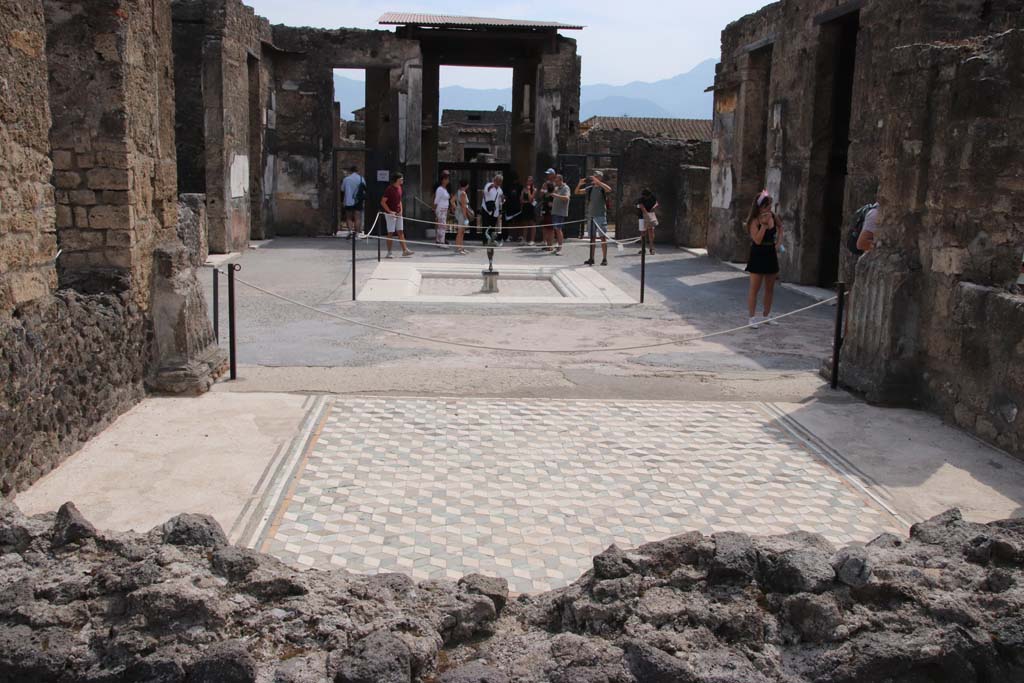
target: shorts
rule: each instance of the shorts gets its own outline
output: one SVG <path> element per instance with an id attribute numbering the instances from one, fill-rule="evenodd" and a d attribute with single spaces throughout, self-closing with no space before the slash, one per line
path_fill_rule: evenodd
<path id="1" fill-rule="evenodd" d="M 346 213 L 353 215 L 363 211 L 364 207 L 362 203 L 358 203 L 353 205 L 345 205 L 344 210 L 345 208 Z"/>
<path id="2" fill-rule="evenodd" d="M 555 230 L 563 230 L 564 226 L 567 221 L 568 217 L 566 216 L 552 215 L 552 223 Z"/>
<path id="3" fill-rule="evenodd" d="M 442 230 L 446 230 L 448 215 L 447 209 L 437 209 L 435 213 L 435 217 L 437 225 L 435 227 Z"/>
<path id="4" fill-rule="evenodd" d="M 491 227 L 497 227 L 498 223 L 498 218 L 488 213 L 484 212 L 480 214 L 481 216 L 482 227 L 486 228 Z"/>
<path id="5" fill-rule="evenodd" d="M 607 234 L 607 217 L 595 217 L 588 219 L 587 223 L 590 236 L 606 238 Z"/>
<path id="6" fill-rule="evenodd" d="M 645 232 L 649 226 L 652 230 L 658 226 L 658 222 L 655 220 L 648 220 L 644 218 L 638 218 L 639 226 L 639 232 Z"/>
<path id="7" fill-rule="evenodd" d="M 404 225 L 403 216 L 399 215 L 397 216 L 389 214 L 385 215 L 387 230 L 387 234 L 393 234 L 397 232 L 404 232 Z"/>

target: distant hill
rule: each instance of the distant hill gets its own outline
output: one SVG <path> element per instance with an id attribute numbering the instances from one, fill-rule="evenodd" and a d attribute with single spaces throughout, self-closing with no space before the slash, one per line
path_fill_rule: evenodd
<path id="1" fill-rule="evenodd" d="M 621 96 L 612 95 L 604 98 L 581 103 L 580 117 L 581 121 L 585 120 L 593 116 L 615 116 L 669 118 L 674 117 L 672 113 L 650 100 Z"/>
<path id="2" fill-rule="evenodd" d="M 712 119 L 713 95 L 703 91 L 714 82 L 715 59 L 709 59 L 699 64 L 689 72 L 655 82 L 634 82 L 619 86 L 601 84 L 581 86 L 581 120 L 597 115 L 614 116 L 696 118 Z M 499 105 L 511 110 L 511 89 L 473 89 L 450 85 L 440 90 L 441 109 L 495 110 Z M 342 117 L 351 121 L 351 112 L 364 106 L 365 94 L 365 83 L 335 74 L 335 100 L 342 102 Z"/>

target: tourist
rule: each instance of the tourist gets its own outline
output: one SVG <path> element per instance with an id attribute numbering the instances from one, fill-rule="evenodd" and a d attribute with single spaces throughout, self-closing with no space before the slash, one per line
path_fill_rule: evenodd
<path id="1" fill-rule="evenodd" d="M 504 193 L 502 189 L 503 180 L 503 176 L 499 174 L 494 177 L 492 181 L 485 186 L 483 194 L 483 203 L 481 210 L 482 227 L 485 229 L 498 227 L 499 222 L 499 218 L 502 214 L 502 206 L 504 202 Z"/>
<path id="2" fill-rule="evenodd" d="M 598 170 L 594 170 L 589 179 L 591 184 L 584 186 L 588 178 L 581 178 L 575 190 L 575 194 L 585 196 L 586 212 L 586 223 L 589 235 L 592 241 L 599 236 L 601 241 L 602 257 L 601 266 L 607 266 L 607 255 L 608 251 L 607 238 L 607 201 L 612 188 L 603 182 L 603 173 Z M 592 246 L 590 257 L 584 264 L 592 267 L 595 263 Z"/>
<path id="3" fill-rule="evenodd" d="M 507 242 L 522 242 L 523 238 L 521 224 L 523 204 L 521 198 L 523 188 L 518 182 L 514 174 L 511 174 L 508 190 L 504 195 L 503 210 L 503 230 L 507 235 Z"/>
<path id="4" fill-rule="evenodd" d="M 345 222 L 349 232 L 349 238 L 354 238 L 357 233 L 362 237 L 362 214 L 364 207 L 366 188 L 366 182 L 359 173 L 357 166 L 352 166 L 349 173 L 342 182 L 342 188 Z"/>
<path id="5" fill-rule="evenodd" d="M 452 198 L 448 188 L 450 181 L 450 175 L 448 171 L 443 171 L 438 185 L 435 192 L 434 202 L 435 218 L 435 239 L 436 245 L 440 248 L 444 248 L 448 221 L 448 214 L 452 204 Z"/>
<path id="6" fill-rule="evenodd" d="M 561 255 L 561 251 L 564 244 L 564 227 L 568 218 L 571 193 L 569 186 L 564 181 L 564 177 L 559 174 L 555 176 L 555 185 L 551 194 L 552 204 L 552 217 L 554 236 L 557 245 L 553 255 Z"/>
<path id="7" fill-rule="evenodd" d="M 470 207 L 470 203 L 468 195 L 468 190 L 469 182 L 465 179 L 460 180 L 455 202 L 455 215 L 457 227 L 457 231 L 455 243 L 456 249 L 456 253 L 460 255 L 468 255 L 467 250 L 463 247 L 464 233 L 466 228 L 475 217 L 474 213 Z"/>
<path id="8" fill-rule="evenodd" d="M 539 194 L 538 206 L 540 210 L 540 217 L 542 228 L 543 238 L 546 245 L 544 250 L 549 252 L 553 250 L 554 238 L 552 210 L 552 197 L 555 185 L 553 181 L 546 181 Z"/>
<path id="9" fill-rule="evenodd" d="M 414 252 L 408 248 L 405 241 L 403 219 L 403 206 L 402 202 L 404 177 L 401 173 L 396 173 L 391 176 L 391 182 L 385 190 L 380 205 L 385 214 L 387 234 L 386 242 L 387 248 L 386 258 L 392 259 L 392 235 L 396 236 L 402 248 L 402 257 L 411 257 Z"/>
<path id="10" fill-rule="evenodd" d="M 874 203 L 863 208 L 863 221 L 860 229 L 860 233 L 856 241 L 856 247 L 859 252 L 864 253 L 872 251 L 875 247 L 876 236 L 878 229 L 878 223 L 879 203 Z"/>
<path id="11" fill-rule="evenodd" d="M 750 275 L 750 285 L 748 297 L 749 323 L 755 330 L 761 323 L 776 324 L 771 315 L 775 283 L 779 272 L 777 246 L 782 240 L 782 225 L 772 208 L 772 197 L 765 189 L 754 201 L 745 223 L 751 239 L 750 253 L 746 270 Z M 757 297 L 763 283 L 765 289 L 763 301 L 763 317 L 756 317 Z"/>
<path id="12" fill-rule="evenodd" d="M 521 215 L 521 220 L 526 234 L 527 246 L 535 246 L 536 207 L 537 203 L 537 190 L 535 186 L 533 176 L 529 176 L 525 185 L 522 190 L 520 198 L 522 208 Z"/>
<path id="13" fill-rule="evenodd" d="M 640 197 L 636 203 L 637 212 L 639 223 L 639 229 L 642 239 L 639 254 L 643 254 L 645 242 L 651 256 L 655 254 L 654 242 L 655 238 L 655 229 L 658 224 L 656 211 L 659 206 L 656 196 L 647 188 L 643 188 Z"/>

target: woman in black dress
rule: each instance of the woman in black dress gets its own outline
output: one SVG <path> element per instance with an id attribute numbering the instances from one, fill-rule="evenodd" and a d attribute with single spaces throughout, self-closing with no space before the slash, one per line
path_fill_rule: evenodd
<path id="1" fill-rule="evenodd" d="M 745 223 L 752 242 L 746 271 L 750 273 L 750 286 L 748 298 L 749 324 L 756 329 L 761 323 L 776 324 L 771 315 L 775 283 L 779 272 L 777 248 L 782 238 L 782 225 L 772 208 L 772 197 L 765 189 L 755 200 Z M 763 317 L 756 317 L 757 297 L 763 283 L 765 290 L 763 301 Z"/>

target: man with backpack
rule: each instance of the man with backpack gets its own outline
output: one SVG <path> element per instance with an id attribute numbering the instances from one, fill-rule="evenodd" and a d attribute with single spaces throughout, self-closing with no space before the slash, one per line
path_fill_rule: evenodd
<path id="1" fill-rule="evenodd" d="M 592 183 L 584 188 L 584 184 L 588 179 L 583 177 L 576 186 L 575 194 L 585 196 L 587 225 L 591 239 L 599 236 L 601 241 L 602 255 L 601 266 L 607 266 L 607 204 L 612 188 L 603 182 L 603 173 L 596 169 L 589 178 Z M 595 264 L 594 255 L 592 246 L 590 258 L 583 264 L 592 266 Z"/>
<path id="2" fill-rule="evenodd" d="M 856 256 L 860 256 L 874 248 L 875 244 L 875 237 L 878 227 L 878 212 L 880 207 L 877 202 L 862 206 L 854 215 L 850 231 L 847 237 L 846 247 Z"/>
<path id="3" fill-rule="evenodd" d="M 342 182 L 343 201 L 346 224 L 349 230 L 349 238 L 354 239 L 357 233 L 362 237 L 362 214 L 364 207 L 366 191 L 366 183 L 359 173 L 357 166 L 351 166 L 349 175 Z"/>

